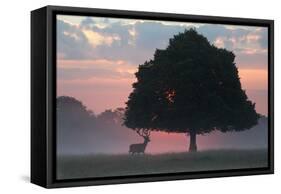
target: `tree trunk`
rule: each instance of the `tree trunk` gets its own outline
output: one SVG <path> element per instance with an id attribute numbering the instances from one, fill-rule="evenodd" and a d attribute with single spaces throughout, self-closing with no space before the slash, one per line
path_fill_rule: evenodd
<path id="1" fill-rule="evenodd" d="M 189 152 L 196 152 L 197 151 L 196 136 L 196 131 L 195 130 L 191 130 L 189 134 L 190 136 L 190 141 Z"/>

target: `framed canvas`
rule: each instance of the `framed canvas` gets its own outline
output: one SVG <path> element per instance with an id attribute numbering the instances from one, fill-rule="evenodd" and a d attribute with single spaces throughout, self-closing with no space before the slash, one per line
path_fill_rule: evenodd
<path id="1" fill-rule="evenodd" d="M 47 6 L 31 12 L 31 182 L 47 188 L 107 184 L 217 177 L 265 174 L 273 174 L 273 98 L 274 22 L 269 20 L 143 12 L 51 6 Z"/>

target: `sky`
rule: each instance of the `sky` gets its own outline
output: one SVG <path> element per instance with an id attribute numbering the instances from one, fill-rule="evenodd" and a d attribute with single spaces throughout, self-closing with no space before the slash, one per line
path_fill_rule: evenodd
<path id="1" fill-rule="evenodd" d="M 233 51 L 236 56 L 235 62 L 238 69 L 242 87 L 246 92 L 250 100 L 256 103 L 256 108 L 257 112 L 267 116 L 267 98 L 268 66 L 267 62 L 268 54 L 268 33 L 267 28 L 250 26 L 239 26 L 215 24 L 189 23 L 161 21 L 126 19 L 76 16 L 58 15 L 57 18 L 57 96 L 65 95 L 74 97 L 79 100 L 96 114 L 100 113 L 107 109 L 114 109 L 118 107 L 125 107 L 125 103 L 132 89 L 132 83 L 136 81 L 134 73 L 136 72 L 139 64 L 143 64 L 147 60 L 152 59 L 156 48 L 161 49 L 165 49 L 168 45 L 169 38 L 172 38 L 176 34 L 190 28 L 195 28 L 198 32 L 206 37 L 215 46 Z"/>

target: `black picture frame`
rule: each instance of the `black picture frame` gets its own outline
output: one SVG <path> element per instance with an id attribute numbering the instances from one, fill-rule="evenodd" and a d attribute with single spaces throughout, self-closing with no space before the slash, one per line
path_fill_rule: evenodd
<path id="1" fill-rule="evenodd" d="M 129 183 L 155 181 L 162 181 L 201 178 L 266 174 L 270 174 L 274 173 L 274 95 L 274 20 L 268 20 L 224 17 L 191 15 L 132 11 L 102 9 L 84 8 L 53 6 L 47 6 L 31 12 L 31 182 L 38 185 L 49 188 L 94 185 Z M 268 141 L 268 167 L 264 168 L 241 169 L 235 170 L 224 170 L 197 172 L 189 172 L 162 174 L 127 176 L 103 178 L 91 178 L 60 180 L 56 180 L 56 126 L 56 43 L 56 14 L 82 15 L 85 16 L 97 16 L 122 18 L 145 19 L 190 22 L 221 24 L 241 25 L 254 26 L 262 26 L 268 28 L 268 74 L 269 79 L 268 84 L 268 105 L 269 120 L 268 125 L 269 130 Z"/>

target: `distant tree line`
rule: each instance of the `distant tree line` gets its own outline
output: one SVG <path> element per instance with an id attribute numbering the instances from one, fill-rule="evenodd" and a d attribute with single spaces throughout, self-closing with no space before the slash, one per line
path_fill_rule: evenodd
<path id="1" fill-rule="evenodd" d="M 124 114 L 124 108 L 117 108 L 113 110 L 106 110 L 101 113 L 96 115 L 90 110 L 80 101 L 72 97 L 66 96 L 57 97 L 57 130 L 58 148 L 59 152 L 72 152 L 74 151 L 79 152 L 79 150 L 84 151 L 96 151 L 111 150 L 113 145 L 109 145 L 108 141 L 117 142 L 119 141 L 128 146 L 129 142 L 124 142 L 125 138 L 133 134 L 133 132 L 124 126 L 122 126 Z"/>

